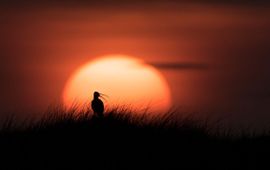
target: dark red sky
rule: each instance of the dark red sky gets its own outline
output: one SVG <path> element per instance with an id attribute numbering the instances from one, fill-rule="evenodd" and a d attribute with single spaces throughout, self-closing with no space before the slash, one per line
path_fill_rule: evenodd
<path id="1" fill-rule="evenodd" d="M 0 20 L 1 24 L 0 33 L 0 55 L 1 59 L 0 66 L 0 110 L 2 115 L 12 112 L 23 114 L 43 111 L 51 104 L 59 102 L 65 84 L 70 75 L 83 64 L 94 58 L 102 55 L 119 53 L 138 57 L 158 67 L 169 83 L 173 96 L 173 101 L 175 106 L 193 110 L 212 111 L 230 115 L 235 122 L 240 124 L 249 123 L 258 127 L 270 124 L 270 78 L 269 74 L 270 70 L 269 46 L 270 42 L 270 7 L 268 3 L 261 1 L 238 1 L 238 3 L 222 1 L 164 1 L 123 1 L 119 0 L 113 1 L 68 1 L 62 2 L 38 1 L 11 1 L 1 2 L 0 9 Z M 198 65 L 203 67 L 192 67 Z"/>

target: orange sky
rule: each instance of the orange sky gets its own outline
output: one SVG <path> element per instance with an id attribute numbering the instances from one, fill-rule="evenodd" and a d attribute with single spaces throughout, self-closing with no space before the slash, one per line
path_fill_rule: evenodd
<path id="1" fill-rule="evenodd" d="M 1 34 L 1 61 L 0 65 L 1 83 L 0 109 L 3 113 L 12 111 L 17 112 L 29 112 L 44 110 L 52 103 L 57 103 L 61 97 L 65 84 L 71 74 L 79 67 L 94 58 L 109 54 L 124 54 L 136 57 L 154 65 L 164 64 L 169 67 L 158 68 L 168 81 L 172 92 L 174 105 L 199 110 L 220 110 L 224 111 L 239 110 L 259 111 L 262 113 L 256 117 L 264 121 L 267 116 L 270 92 L 269 66 L 269 36 L 270 24 L 269 20 L 270 12 L 268 5 L 247 5 L 228 3 L 183 3 L 159 1 L 155 3 L 145 3 L 141 1 L 121 4 L 120 1 L 115 5 L 111 3 L 105 5 L 101 3 L 84 5 L 34 4 L 35 5 L 23 4 L 19 5 L 7 4 L 0 7 Z M 203 70 L 191 67 L 170 67 L 172 63 L 180 65 L 184 63 L 198 63 L 206 66 Z M 246 117 L 254 118 L 254 114 L 250 113 Z"/>

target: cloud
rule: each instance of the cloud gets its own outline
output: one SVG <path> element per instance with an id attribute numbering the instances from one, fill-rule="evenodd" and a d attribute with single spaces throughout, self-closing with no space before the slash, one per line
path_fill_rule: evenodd
<path id="1" fill-rule="evenodd" d="M 201 63 L 147 63 L 157 68 L 161 69 L 165 69 L 168 70 L 166 69 L 177 70 L 204 70 L 209 68 L 209 66 L 205 64 Z"/>

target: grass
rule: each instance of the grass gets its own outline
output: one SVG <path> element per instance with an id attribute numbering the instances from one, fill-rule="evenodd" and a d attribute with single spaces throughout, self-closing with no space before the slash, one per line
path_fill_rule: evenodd
<path id="1" fill-rule="evenodd" d="M 0 169 L 68 169 L 167 169 L 208 168 L 219 169 L 246 168 L 257 169 L 267 164 L 267 157 L 265 155 L 270 153 L 270 135 L 267 133 L 259 136 L 255 136 L 244 134 L 236 138 L 230 131 L 213 131 L 213 126 L 208 122 L 203 122 L 195 120 L 192 116 L 187 116 L 176 120 L 174 116 L 179 113 L 173 112 L 158 116 L 148 116 L 147 113 L 134 114 L 132 110 L 125 107 L 119 107 L 107 111 L 102 119 L 93 117 L 88 111 L 79 111 L 75 107 L 74 109 L 66 110 L 60 107 L 56 107 L 47 111 L 41 119 L 37 120 L 34 119 L 25 121 L 21 124 L 15 124 L 15 117 L 11 116 L 4 124 L 0 133 L 1 155 L 5 157 L 1 160 Z"/>

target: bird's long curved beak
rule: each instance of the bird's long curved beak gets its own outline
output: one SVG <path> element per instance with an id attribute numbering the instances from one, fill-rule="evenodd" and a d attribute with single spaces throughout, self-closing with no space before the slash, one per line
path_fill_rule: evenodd
<path id="1" fill-rule="evenodd" d="M 109 96 L 105 94 L 101 93 L 100 92 L 100 96 L 103 97 L 109 98 Z"/>
<path id="2" fill-rule="evenodd" d="M 100 93 L 100 97 L 106 101 L 108 100 L 106 99 L 110 97 L 109 96 L 105 94 Z"/>

